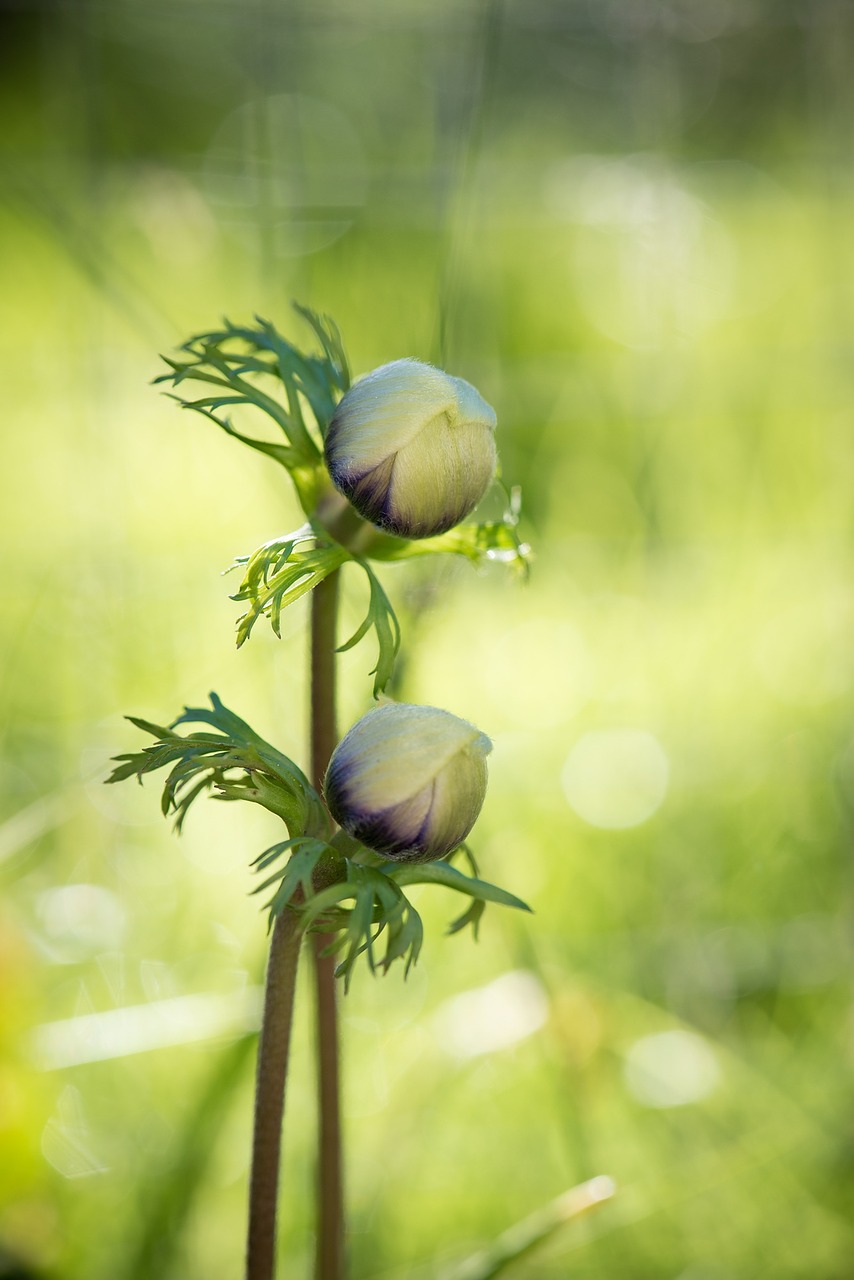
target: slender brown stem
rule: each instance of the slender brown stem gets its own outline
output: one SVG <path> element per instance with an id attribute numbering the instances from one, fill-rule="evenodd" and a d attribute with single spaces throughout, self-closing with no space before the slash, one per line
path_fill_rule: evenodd
<path id="1" fill-rule="evenodd" d="M 318 1178 L 318 1216 L 315 1261 L 315 1280 L 344 1280 L 344 1220 L 338 1024 L 336 998 L 335 960 L 332 956 L 323 957 L 320 953 L 331 938 L 316 933 L 313 937 L 317 1007 L 318 1049 L 319 1149 Z"/>
<path id="2" fill-rule="evenodd" d="M 275 1264 L 276 1218 L 284 1096 L 289 1056 L 296 976 L 301 940 L 298 916 L 286 911 L 276 919 L 273 931 L 268 966 L 262 1027 L 258 1053 L 246 1271 L 247 1280 L 272 1280 Z"/>
<path id="3" fill-rule="evenodd" d="M 267 974 L 264 1010 L 258 1057 L 247 1251 L 246 1280 L 272 1280 L 275 1266 L 276 1220 L 284 1097 L 289 1055 L 297 968 L 302 937 L 297 916 L 285 911 L 274 923 Z M 315 934 L 313 947 L 317 990 L 320 1125 L 316 1280 L 344 1280 L 344 1226 L 340 1107 L 339 1054 L 334 959 L 320 955 L 330 937 Z M 316 588 L 312 598 L 311 647 L 311 762 L 313 783 L 320 789 L 328 760 L 336 742 L 335 636 L 338 595 L 337 571 Z"/>
<path id="4" fill-rule="evenodd" d="M 326 935 L 314 935 L 313 943 L 317 1001 L 319 1140 L 317 1245 L 315 1259 L 315 1280 L 344 1280 L 344 1215 L 339 1063 L 340 1059 L 334 957 L 323 957 L 322 950 L 332 940 Z M 312 592 L 311 631 L 311 758 L 313 783 L 320 790 L 328 762 L 337 740 L 335 642 L 338 596 L 338 572 L 334 572 Z"/>
<path id="5" fill-rule="evenodd" d="M 337 742 L 335 642 L 338 599 L 339 572 L 335 571 L 317 586 L 311 596 L 311 710 L 310 743 L 312 783 L 320 790 L 329 759 Z"/>

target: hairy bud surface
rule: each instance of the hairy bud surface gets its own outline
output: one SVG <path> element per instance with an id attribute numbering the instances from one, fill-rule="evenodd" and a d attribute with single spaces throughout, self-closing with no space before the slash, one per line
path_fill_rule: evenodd
<path id="1" fill-rule="evenodd" d="M 407 704 L 386 704 L 369 711 L 344 737 L 331 757 L 324 788 L 329 811 L 342 828 L 372 850 L 401 862 L 426 862 L 444 857 L 461 843 L 474 825 L 483 803 L 487 781 L 486 757 L 492 742 L 473 725 L 445 711 L 432 707 Z"/>
<path id="2" fill-rule="evenodd" d="M 325 440 L 325 458 L 333 482 L 365 519 L 398 536 L 420 538 L 445 532 L 464 519 L 483 497 L 496 472 L 495 434 L 496 414 L 471 384 L 415 359 L 401 359 L 379 367 L 351 387 L 336 407 Z"/>

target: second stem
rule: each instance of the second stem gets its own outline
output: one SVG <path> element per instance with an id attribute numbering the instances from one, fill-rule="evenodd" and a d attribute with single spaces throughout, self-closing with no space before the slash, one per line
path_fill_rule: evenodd
<path id="1" fill-rule="evenodd" d="M 323 956 L 322 952 L 332 939 L 327 935 L 312 934 L 317 1014 L 319 1136 L 317 1237 L 315 1260 L 315 1280 L 344 1280 L 344 1214 L 340 1092 L 340 1055 L 334 956 Z M 311 684 L 310 743 L 312 782 L 320 793 L 329 759 L 337 742 L 335 653 L 339 582 L 339 572 L 335 571 L 314 589 L 311 596 Z"/>

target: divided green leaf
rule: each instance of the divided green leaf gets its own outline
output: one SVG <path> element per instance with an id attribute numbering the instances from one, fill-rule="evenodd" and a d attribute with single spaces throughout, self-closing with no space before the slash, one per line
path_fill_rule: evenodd
<path id="1" fill-rule="evenodd" d="M 347 859 L 346 878 L 313 896 L 303 909 L 303 927 L 336 933 L 325 954 L 346 953 L 336 969 L 336 975 L 344 978 L 345 992 L 349 988 L 355 961 L 365 953 L 370 970 L 386 972 L 395 959 L 403 959 L 406 975 L 417 959 L 423 942 L 423 926 L 419 915 L 398 886 L 381 871 Z M 384 933 L 385 948 L 381 957 L 375 953 L 375 944 Z M 341 904 L 352 899 L 352 908 L 342 909 Z"/>
<path id="2" fill-rule="evenodd" d="M 362 640 L 373 627 L 376 633 L 378 645 L 378 657 L 376 666 L 371 673 L 375 676 L 373 694 L 375 698 L 387 687 L 392 675 L 401 640 L 400 625 L 381 583 L 364 559 L 356 560 L 365 572 L 369 581 L 370 595 L 368 611 L 365 618 L 351 638 L 338 648 L 338 652 L 344 652 L 352 648 Z"/>
<path id="3" fill-rule="evenodd" d="M 315 588 L 323 580 L 349 560 L 354 560 L 366 574 L 370 591 L 368 612 L 356 631 L 337 651 L 344 652 L 354 647 L 373 629 L 376 633 L 378 648 L 377 663 L 373 670 L 375 698 L 385 689 L 391 678 L 401 639 L 399 622 L 382 586 L 365 559 L 353 556 L 339 543 L 323 541 L 310 524 L 306 524 L 298 530 L 268 541 L 250 555 L 237 558 L 230 568 L 242 567 L 243 575 L 239 590 L 231 599 L 248 602 L 248 608 L 238 621 L 238 648 L 245 642 L 259 618 L 267 616 L 276 635 L 281 636 L 281 614 L 283 610 Z"/>
<path id="4" fill-rule="evenodd" d="M 395 865 L 386 874 L 401 886 L 416 884 L 438 884 L 465 894 L 484 903 L 491 902 L 528 912 L 532 909 L 521 899 L 497 886 L 477 878 L 467 876 L 445 861 L 431 863 Z"/>
<path id="5" fill-rule="evenodd" d="M 448 933 L 456 933 L 470 925 L 475 936 L 487 901 L 528 911 L 527 905 L 512 894 L 475 877 L 466 876 L 445 862 L 423 865 L 400 865 L 379 857 L 364 848 L 343 859 L 331 845 L 307 837 L 282 842 L 267 850 L 256 862 L 260 874 L 288 853 L 289 861 L 260 884 L 257 893 L 280 883 L 269 905 L 271 920 L 288 908 L 300 911 L 302 928 L 334 935 L 325 954 L 345 953 L 336 970 L 348 991 L 357 959 L 364 954 L 371 972 L 387 972 L 394 960 L 404 960 L 406 974 L 417 959 L 423 942 L 423 925 L 419 914 L 403 890 L 408 884 L 435 883 L 461 892 L 471 899 L 470 905 L 449 927 Z M 320 858 L 338 856 L 340 879 L 313 893 L 311 876 Z M 465 845 L 460 850 L 473 866 L 473 856 Z M 378 955 L 377 944 L 383 939 L 385 946 Z"/>
<path id="6" fill-rule="evenodd" d="M 290 472 L 306 511 L 313 509 L 322 468 L 322 442 L 338 399 L 350 386 L 350 371 L 339 332 L 333 321 L 295 303 L 294 309 L 308 324 L 321 347 L 319 354 L 306 354 L 284 338 L 270 321 L 256 316 L 256 326 L 238 326 L 225 319 L 222 328 L 197 334 L 181 347 L 184 358 L 163 358 L 171 371 L 155 379 L 155 383 L 170 383 L 177 393 L 173 397 L 184 407 L 208 417 L 224 432 L 276 461 Z M 251 435 L 236 426 L 224 409 L 257 409 L 270 419 L 284 438 L 284 442 Z M 198 382 L 217 389 L 196 397 L 184 395 L 184 384 Z"/>
<path id="7" fill-rule="evenodd" d="M 307 831 L 324 830 L 328 824 L 321 800 L 297 765 L 253 730 L 249 725 L 224 706 L 215 693 L 210 694 L 211 708 L 188 708 L 167 728 L 136 717 L 127 717 L 137 727 L 157 741 L 138 752 L 118 755 L 115 769 L 107 781 L 113 783 L 135 776 L 141 781 L 144 775 L 170 766 L 160 803 L 164 816 L 174 812 L 176 829 L 180 832 L 190 807 L 201 794 L 209 793 L 218 800 L 244 800 L 259 804 L 281 817 L 292 836 L 301 836 Z M 219 732 L 175 733 L 176 727 L 186 724 L 207 724 Z"/>
<path id="8" fill-rule="evenodd" d="M 280 619 L 283 610 L 309 592 L 350 558 L 348 552 L 337 543 L 322 543 L 305 550 L 300 545 L 316 537 L 309 525 L 303 529 L 266 543 L 250 556 L 237 559 L 232 567 L 244 566 L 244 576 L 239 589 L 231 598 L 237 601 L 248 601 L 249 607 L 238 621 L 238 648 L 246 641 L 259 617 L 268 616 L 275 634 L 281 638 Z"/>

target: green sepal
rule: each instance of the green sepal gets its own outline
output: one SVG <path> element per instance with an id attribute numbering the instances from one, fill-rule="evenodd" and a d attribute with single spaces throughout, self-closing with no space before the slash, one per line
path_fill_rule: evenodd
<path id="1" fill-rule="evenodd" d="M 187 708 L 170 726 L 160 726 L 137 717 L 127 717 L 134 725 L 157 740 L 137 753 L 126 753 L 115 757 L 116 767 L 106 782 L 115 783 L 135 776 L 141 782 L 144 775 L 171 766 L 162 794 L 161 806 L 164 817 L 174 812 L 176 830 L 180 832 L 192 803 L 201 795 L 209 792 L 213 798 L 229 801 L 243 800 L 262 805 L 282 819 L 292 837 L 327 830 L 328 820 L 321 799 L 297 765 L 253 730 L 245 721 L 226 708 L 215 693 L 210 694 L 211 708 Z M 220 732 L 199 732 L 183 735 L 174 732 L 182 724 L 207 724 Z"/>

